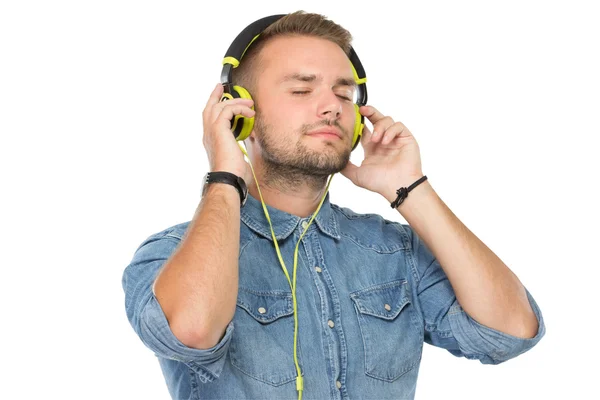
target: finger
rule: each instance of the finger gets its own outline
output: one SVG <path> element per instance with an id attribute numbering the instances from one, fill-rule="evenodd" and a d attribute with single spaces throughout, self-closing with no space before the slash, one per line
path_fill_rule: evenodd
<path id="1" fill-rule="evenodd" d="M 233 99 L 229 99 L 225 101 L 220 101 L 216 104 L 212 106 L 211 111 L 211 120 L 213 121 L 217 119 L 218 117 L 226 107 L 230 107 L 238 105 L 242 105 L 251 108 L 254 104 L 253 99 L 235 98 Z"/>
<path id="2" fill-rule="evenodd" d="M 230 128 L 231 121 L 235 115 L 241 115 L 250 118 L 254 116 L 256 112 L 249 107 L 242 104 L 232 104 L 222 109 L 220 113 L 217 118 L 216 122 L 218 125 L 225 126 L 228 128 Z M 229 104 L 229 101 L 225 102 Z"/>
<path id="3" fill-rule="evenodd" d="M 383 133 L 387 131 L 394 123 L 394 120 L 390 117 L 389 116 L 381 119 L 374 125 L 373 129 L 373 133 L 372 140 L 375 142 L 379 141 L 379 139 L 383 137 Z"/>
<path id="4" fill-rule="evenodd" d="M 359 110 L 361 114 L 368 118 L 369 120 L 372 124 L 376 124 L 377 122 L 385 117 L 382 113 L 372 106 L 361 106 Z"/>
<path id="5" fill-rule="evenodd" d="M 385 131 L 385 133 L 380 143 L 384 145 L 388 144 L 397 137 L 400 137 L 406 128 L 405 125 L 400 122 L 397 122 Z"/>
<path id="6" fill-rule="evenodd" d="M 204 110 L 206 111 L 219 102 L 224 88 L 222 84 L 218 83 L 215 87 L 211 93 L 207 102 Z"/>

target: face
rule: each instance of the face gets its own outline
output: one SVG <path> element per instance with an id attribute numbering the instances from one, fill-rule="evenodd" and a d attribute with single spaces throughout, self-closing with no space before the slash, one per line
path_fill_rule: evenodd
<path id="1" fill-rule="evenodd" d="M 327 40 L 307 37 L 282 37 L 271 40 L 261 51 L 262 67 L 257 76 L 256 110 L 254 135 L 260 147 L 259 151 L 265 163 L 285 170 L 312 176 L 326 176 L 340 171 L 345 167 L 350 157 L 355 119 L 353 98 L 355 90 L 352 67 L 348 57 L 338 45 Z M 329 130 L 340 135 L 330 134 L 312 134 L 322 130 Z"/>

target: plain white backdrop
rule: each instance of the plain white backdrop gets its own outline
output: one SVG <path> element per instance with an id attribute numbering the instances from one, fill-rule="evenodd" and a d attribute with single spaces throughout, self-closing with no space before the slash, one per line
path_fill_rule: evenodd
<path id="1" fill-rule="evenodd" d="M 424 171 L 435 190 L 457 216 L 513 270 L 540 304 L 547 326 L 547 336 L 531 351 L 496 367 L 456 357 L 444 350 L 425 345 L 417 389 L 417 399 L 584 399 L 597 398 L 598 322 L 598 203 L 600 79 L 598 10 L 592 1 L 414 2 L 289 1 L 267 5 L 251 1 L 193 2 L 122 1 L 1 2 L 0 7 L 0 162 L 2 178 L 1 217 L 2 275 L 0 286 L 2 365 L 0 399 L 169 399 L 168 392 L 156 358 L 140 341 L 126 319 L 121 277 L 137 246 L 150 234 L 191 219 L 200 199 L 201 179 L 209 165 L 202 143 L 202 109 L 220 74 L 222 56 L 240 29 L 263 16 L 299 10 L 322 13 L 350 30 L 368 77 L 369 103 L 407 125 L 419 143 Z M 394 221 L 404 221 L 382 196 L 359 188 L 338 173 L 330 188 L 331 201 L 359 212 L 374 212 Z M 362 147 L 353 152 L 352 161 L 359 166 L 363 155 Z"/>

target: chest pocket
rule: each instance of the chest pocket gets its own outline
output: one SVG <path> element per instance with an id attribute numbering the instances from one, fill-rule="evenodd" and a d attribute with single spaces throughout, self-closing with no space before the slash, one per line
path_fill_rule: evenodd
<path id="1" fill-rule="evenodd" d="M 294 380 L 297 376 L 294 360 L 294 325 L 292 297 L 291 293 L 280 291 L 259 292 L 246 289 L 238 288 L 237 308 L 234 317 L 234 331 L 229 351 L 230 360 L 233 366 L 255 379 L 274 386 L 278 386 Z M 298 342 L 297 352 L 299 365 L 302 369 L 300 342 Z"/>
<path id="2" fill-rule="evenodd" d="M 354 304 L 364 345 L 365 365 L 365 374 L 371 377 L 390 382 L 395 380 L 418 365 L 421 359 L 423 342 L 423 330 L 420 326 L 420 321 L 412 303 L 408 282 L 404 279 L 374 286 L 351 293 L 350 296 Z"/>

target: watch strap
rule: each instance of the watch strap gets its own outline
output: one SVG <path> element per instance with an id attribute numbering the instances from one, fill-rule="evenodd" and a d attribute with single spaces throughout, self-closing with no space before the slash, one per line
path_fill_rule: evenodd
<path id="1" fill-rule="evenodd" d="M 244 179 L 232 173 L 223 171 L 216 171 L 214 172 L 210 172 L 206 174 L 205 186 L 211 183 L 222 183 L 229 184 L 235 187 L 239 193 L 240 199 L 240 204 L 243 205 L 245 201 L 245 194 L 243 189 L 240 185 L 239 181 Z"/>

